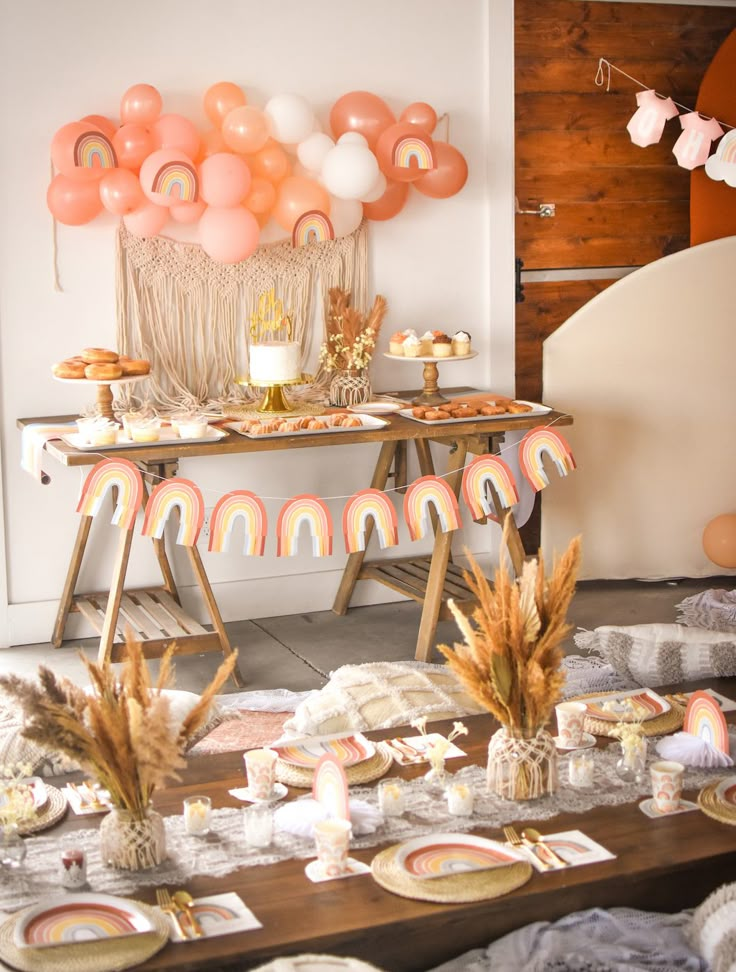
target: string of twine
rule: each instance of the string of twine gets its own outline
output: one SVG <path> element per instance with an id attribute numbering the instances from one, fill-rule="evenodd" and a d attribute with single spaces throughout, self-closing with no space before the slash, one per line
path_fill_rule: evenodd
<path id="1" fill-rule="evenodd" d="M 644 90 L 652 90 L 649 85 L 632 76 L 614 64 L 604 57 L 600 57 L 596 74 L 594 79 L 596 86 L 601 87 L 606 84 L 606 92 L 610 91 L 612 70 L 622 75 Z M 676 101 L 669 96 L 663 95 L 662 93 L 655 91 L 660 97 L 670 97 L 674 104 L 679 108 L 688 113 L 693 112 L 697 110 Z M 734 126 L 724 122 L 717 118 L 715 119 L 724 129 L 734 129 Z M 703 116 L 706 117 L 715 117 L 713 116 Z"/>
<path id="2" fill-rule="evenodd" d="M 58 263 L 58 244 L 57 221 L 52 213 L 51 218 L 52 278 L 53 288 L 55 292 L 60 293 L 64 292 L 60 282 Z M 54 167 L 53 162 L 50 158 L 50 181 L 54 180 Z"/>

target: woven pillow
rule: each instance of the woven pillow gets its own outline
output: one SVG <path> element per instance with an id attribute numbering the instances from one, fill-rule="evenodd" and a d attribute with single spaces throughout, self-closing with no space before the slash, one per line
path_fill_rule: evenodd
<path id="1" fill-rule="evenodd" d="M 452 672 L 444 666 L 413 662 L 377 662 L 344 666 L 332 673 L 329 682 L 320 690 L 311 695 L 297 707 L 293 717 L 284 724 L 284 732 L 293 735 L 319 735 L 351 730 L 360 731 L 391 727 L 408 723 L 413 719 L 425 714 L 431 722 L 484 711 L 464 690 Z"/>
<path id="2" fill-rule="evenodd" d="M 598 653 L 620 674 L 633 679 L 640 684 L 651 686 L 710 677 L 736 676 L 736 635 L 675 624 L 657 624 L 625 626 L 599 626 L 591 632 L 581 632 L 575 635 L 575 643 L 581 649 Z"/>
<path id="3" fill-rule="evenodd" d="M 714 972 L 730 972 L 736 963 L 736 882 L 722 886 L 710 895 L 705 900 L 694 912 L 689 932 L 690 943 L 706 960 Z"/>

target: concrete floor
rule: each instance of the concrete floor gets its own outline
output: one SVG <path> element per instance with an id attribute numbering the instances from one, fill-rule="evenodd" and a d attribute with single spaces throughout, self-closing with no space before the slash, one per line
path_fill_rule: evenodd
<path id="1" fill-rule="evenodd" d="M 343 665 L 372 661 L 413 659 L 421 607 L 412 601 L 351 609 L 344 618 L 327 611 L 230 623 L 226 626 L 232 645 L 239 648 L 241 671 L 246 681 L 245 690 L 285 688 L 298 692 L 323 686 L 331 671 Z M 708 578 L 658 582 L 628 581 L 580 582 L 568 617 L 573 626 L 591 629 L 602 624 L 630 624 L 654 622 L 675 623 L 675 605 L 692 594 L 712 588 L 733 589 L 734 577 Z M 54 650 L 48 643 L 0 650 L 0 670 L 32 675 L 42 663 L 82 684 L 88 683 L 78 649 L 94 659 L 97 647 L 96 639 L 65 643 L 61 649 Z M 213 676 L 220 659 L 216 653 L 183 656 L 177 663 L 176 688 L 197 691 Z M 436 643 L 451 642 L 458 636 L 455 624 L 451 621 L 439 624 Z M 571 635 L 565 645 L 570 654 L 576 651 Z M 237 691 L 231 681 L 224 689 L 225 693 Z M 436 652 L 433 661 L 441 662 L 441 656 Z"/>

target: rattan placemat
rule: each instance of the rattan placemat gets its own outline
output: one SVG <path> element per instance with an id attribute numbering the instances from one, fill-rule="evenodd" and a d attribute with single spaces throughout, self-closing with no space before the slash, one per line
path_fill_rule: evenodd
<path id="1" fill-rule="evenodd" d="M 169 926 L 167 917 L 149 905 L 136 901 L 136 905 L 154 925 L 154 931 L 109 939 L 90 941 L 77 944 L 40 948 L 17 948 L 14 943 L 14 931 L 16 923 L 28 909 L 12 915 L 0 928 L 0 956 L 3 960 L 23 972 L 114 972 L 138 965 L 159 951 L 169 939 Z"/>
<path id="2" fill-rule="evenodd" d="M 48 797 L 47 801 L 35 816 L 19 826 L 18 831 L 22 837 L 49 828 L 64 816 L 67 806 L 66 798 L 60 790 L 46 783 Z"/>
<path id="3" fill-rule="evenodd" d="M 374 879 L 381 887 L 400 896 L 417 900 L 441 903 L 464 903 L 492 899 L 508 893 L 525 884 L 533 873 L 533 865 L 524 861 L 494 868 L 429 879 L 418 879 L 412 877 L 396 864 L 395 857 L 401 845 L 394 845 L 377 854 L 371 862 L 371 872 Z"/>
<path id="4" fill-rule="evenodd" d="M 668 699 L 671 708 L 661 715 L 645 721 L 641 723 L 643 735 L 648 736 L 663 735 L 680 729 L 684 722 L 685 708 Z M 594 718 L 587 715 L 584 718 L 584 731 L 594 735 L 616 738 L 612 732 L 617 722 Z M 569 698 L 565 701 L 582 701 L 589 698 L 596 698 L 608 695 L 613 696 L 620 695 L 621 691 L 609 691 L 583 694 Z"/>
<path id="5" fill-rule="evenodd" d="M 706 815 L 720 822 L 736 826 L 736 808 L 733 808 L 719 800 L 716 794 L 716 789 L 723 780 L 719 779 L 712 782 L 703 787 L 698 795 L 697 801 L 700 808 Z"/>
<path id="6" fill-rule="evenodd" d="M 380 743 L 376 743 L 376 753 L 370 758 L 345 769 L 348 784 L 353 785 L 371 782 L 383 776 L 392 764 L 393 758 L 389 748 Z M 279 759 L 276 763 L 275 775 L 277 780 L 286 785 L 298 788 L 311 788 L 313 781 L 314 769 L 296 766 Z"/>

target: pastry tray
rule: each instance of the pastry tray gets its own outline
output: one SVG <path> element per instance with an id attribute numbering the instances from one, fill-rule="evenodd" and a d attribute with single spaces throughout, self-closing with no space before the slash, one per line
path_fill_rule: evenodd
<path id="1" fill-rule="evenodd" d="M 413 415 L 411 408 L 401 409 L 398 414 L 406 418 L 419 423 L 433 426 L 458 423 L 501 420 L 506 421 L 510 419 L 540 416 L 548 413 L 553 409 L 542 404 L 520 400 L 513 400 L 521 404 L 532 405 L 532 410 L 527 412 L 519 413 L 506 412 L 494 415 L 485 415 L 479 414 L 468 417 L 437 420 L 430 420 L 419 418 Z M 486 401 L 473 399 L 470 406 L 479 408 L 483 405 L 496 403 L 494 399 L 490 398 Z M 442 405 L 430 406 L 430 408 L 441 409 Z"/>
<path id="2" fill-rule="evenodd" d="M 374 430 L 388 425 L 388 421 L 369 415 L 361 415 L 350 413 L 361 421 L 360 427 L 355 426 L 349 427 L 333 426 L 323 429 L 301 429 L 293 431 L 276 431 L 259 435 L 254 435 L 243 429 L 243 424 L 248 424 L 252 421 L 257 420 L 256 416 L 249 420 L 225 423 L 225 428 L 251 439 L 259 439 L 292 436 L 298 437 L 327 434 L 356 432 Z M 282 421 L 288 421 L 288 416 L 281 415 L 277 417 Z M 314 416 L 318 419 L 330 418 L 326 416 Z M 262 421 L 270 421 L 265 416 Z"/>
<path id="3" fill-rule="evenodd" d="M 218 441 L 226 436 L 227 432 L 208 425 L 205 436 L 194 438 L 181 438 L 172 427 L 164 427 L 158 439 L 150 442 L 136 442 L 129 438 L 122 429 L 118 430 L 116 443 L 105 445 L 89 445 L 80 432 L 61 436 L 61 440 L 79 451 L 88 452 L 104 452 L 115 449 L 155 447 L 164 445 L 205 443 Z"/>

